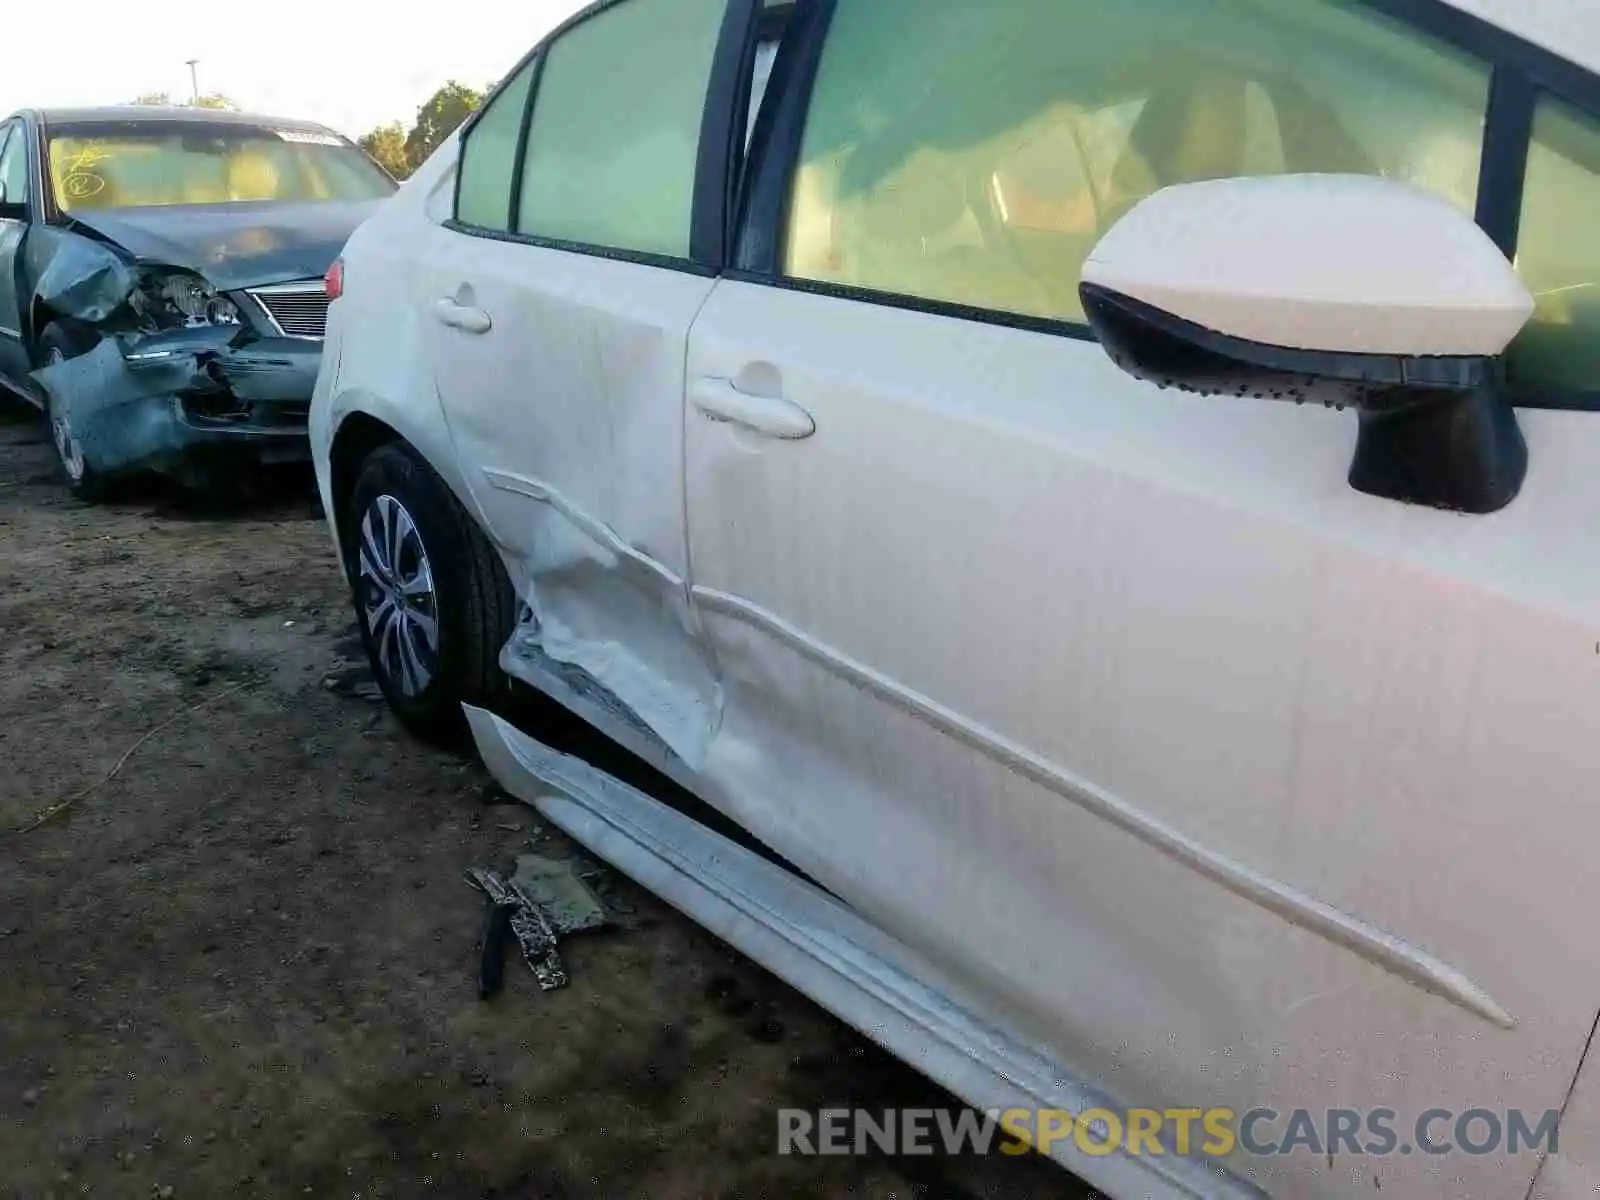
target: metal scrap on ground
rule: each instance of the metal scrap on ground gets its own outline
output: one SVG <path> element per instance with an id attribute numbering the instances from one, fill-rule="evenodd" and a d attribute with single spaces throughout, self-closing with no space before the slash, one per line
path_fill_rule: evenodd
<path id="1" fill-rule="evenodd" d="M 557 950 L 557 939 L 610 924 L 604 908 L 570 861 L 553 860 L 535 854 L 520 855 L 509 879 L 481 866 L 467 869 L 467 881 L 487 895 L 488 905 L 483 931 L 479 984 L 480 996 L 486 999 L 498 992 L 503 984 L 503 961 L 506 941 L 514 936 L 525 960 L 545 992 L 565 986 L 569 981 Z"/>

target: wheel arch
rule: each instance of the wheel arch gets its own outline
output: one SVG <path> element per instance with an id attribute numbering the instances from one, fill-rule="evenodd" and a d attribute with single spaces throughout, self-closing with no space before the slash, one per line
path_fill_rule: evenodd
<path id="1" fill-rule="evenodd" d="M 332 442 L 329 455 L 330 483 L 335 525 L 342 539 L 352 493 L 363 464 L 368 456 L 383 445 L 398 442 L 417 452 L 415 447 L 397 430 L 378 418 L 364 411 L 353 411 L 340 422 Z"/>

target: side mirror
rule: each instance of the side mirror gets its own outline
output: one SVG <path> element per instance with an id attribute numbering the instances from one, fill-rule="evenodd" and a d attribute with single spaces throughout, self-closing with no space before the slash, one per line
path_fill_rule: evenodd
<path id="1" fill-rule="evenodd" d="M 1084 264 L 1080 293 L 1089 322 L 1115 363 L 1138 378 L 1204 395 L 1248 396 L 1356 407 L 1362 423 L 1349 484 L 1367 494 L 1477 514 L 1499 510 L 1517 495 L 1527 470 L 1527 448 L 1503 387 L 1499 357 L 1533 312 L 1534 302 L 1501 251 L 1469 218 L 1429 192 L 1388 180 L 1361 176 L 1303 175 L 1218 180 L 1163 189 L 1137 205 L 1107 233 Z"/>
<path id="2" fill-rule="evenodd" d="M 14 200 L 8 197 L 5 183 L 0 180 L 0 219 L 14 219 L 19 220 L 26 219 L 27 214 L 25 197 L 20 197 Z"/>

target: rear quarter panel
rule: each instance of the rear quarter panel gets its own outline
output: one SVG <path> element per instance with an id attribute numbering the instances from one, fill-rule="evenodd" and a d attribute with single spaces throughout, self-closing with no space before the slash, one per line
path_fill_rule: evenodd
<path id="1" fill-rule="evenodd" d="M 344 250 L 345 292 L 330 308 L 324 356 L 310 415 L 310 432 L 319 488 L 331 522 L 335 520 L 330 455 L 339 428 L 354 413 L 364 413 L 391 427 L 424 456 L 471 512 L 473 507 L 452 452 L 448 428 L 424 353 L 420 326 L 428 307 L 422 263 L 429 237 L 451 213 L 458 147 L 453 137 L 370 219 L 355 232 Z"/>

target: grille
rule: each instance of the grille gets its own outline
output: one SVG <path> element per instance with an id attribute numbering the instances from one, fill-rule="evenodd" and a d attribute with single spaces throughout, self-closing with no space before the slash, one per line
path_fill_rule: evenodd
<path id="1" fill-rule="evenodd" d="M 265 310 L 273 322 L 284 335 L 307 338 L 321 338 L 325 336 L 329 302 L 322 280 L 284 284 L 253 290 L 249 293 Z"/>

